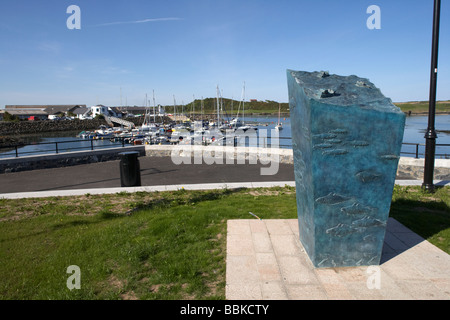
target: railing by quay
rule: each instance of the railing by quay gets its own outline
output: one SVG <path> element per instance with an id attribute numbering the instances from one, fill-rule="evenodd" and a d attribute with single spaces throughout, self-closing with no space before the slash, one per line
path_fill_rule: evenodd
<path id="1" fill-rule="evenodd" d="M 425 155 L 424 151 L 422 154 L 419 150 L 419 146 L 424 148 L 426 146 L 425 143 L 421 144 L 422 143 L 403 143 L 404 146 L 414 146 L 415 151 L 413 152 L 402 151 L 401 154 L 405 154 L 412 155 L 418 160 L 419 156 L 423 156 Z M 449 148 L 449 153 L 436 153 L 435 156 L 436 158 L 440 157 L 446 159 L 450 159 L 450 150 Z M 436 148 L 441 147 L 450 147 L 450 144 L 436 144 Z"/>
<path id="2" fill-rule="evenodd" d="M 95 139 L 71 140 L 64 141 L 44 142 L 21 145 L 8 146 L 0 147 L 0 152 L 3 149 L 8 149 L 7 153 L 0 153 L 0 157 L 0 159 L 5 157 L 3 156 L 19 157 L 19 152 L 21 156 L 25 155 L 53 153 L 58 154 L 62 152 L 68 152 L 81 150 L 92 151 L 94 150 L 109 149 L 116 147 L 124 147 L 127 145 L 124 138 L 122 138 L 107 144 L 96 145 L 96 142 L 99 142 L 103 140 Z M 28 146 L 46 146 L 46 145 L 54 147 L 42 150 L 26 151 L 19 151 L 19 149 Z M 63 145 L 69 143 L 76 144 L 75 146 L 73 145 L 64 148 Z M 83 146 L 76 146 L 81 145 Z"/>
<path id="3" fill-rule="evenodd" d="M 0 147 L 0 158 L 11 157 L 17 157 L 25 155 L 36 154 L 54 153 L 69 152 L 79 150 L 97 150 L 118 147 L 124 147 L 129 144 L 125 142 L 125 138 L 116 139 L 108 144 L 103 143 L 100 145 L 96 145 L 96 142 L 100 142 L 104 140 L 94 139 L 71 140 L 65 141 L 45 142 L 23 145 L 19 145 Z M 410 150 L 402 150 L 401 154 L 412 156 L 417 159 L 421 156 L 424 156 L 424 151 L 425 143 L 403 143 L 403 146 L 411 146 Z M 436 144 L 436 148 L 448 148 L 448 152 L 444 153 L 436 153 L 436 158 L 450 159 L 450 144 Z M 279 141 L 274 146 L 281 148 L 292 148 L 292 144 L 286 144 L 285 141 L 291 141 L 291 137 L 278 137 Z M 44 150 L 26 151 L 22 151 L 19 149 L 28 146 L 38 146 L 47 145 L 54 147 Z M 268 148 L 272 147 L 271 138 L 266 136 L 262 141 L 263 145 Z M 71 146 L 64 148 L 63 144 L 73 143 Z M 235 138 L 233 145 L 237 147 L 237 141 Z M 6 153 L 1 153 L 4 148 L 8 150 Z M 228 144 L 224 141 L 221 145 L 225 146 Z"/>
<path id="4" fill-rule="evenodd" d="M 422 153 L 420 148 L 424 149 L 425 145 L 424 143 L 408 143 L 404 142 L 406 143 L 402 143 L 402 146 L 413 146 L 413 152 L 406 150 L 402 150 L 401 153 L 403 155 L 413 155 L 417 159 L 425 155 L 424 150 Z M 444 153 L 435 153 L 436 158 L 450 159 L 450 144 L 436 144 L 436 148 L 448 148 L 448 152 Z M 275 147 L 284 148 L 292 148 L 292 144 L 282 144 L 282 142 L 287 140 L 289 141 L 293 140 L 289 137 L 278 137 L 279 140 Z M 270 137 L 266 137 L 262 139 L 262 141 L 264 146 L 269 148 L 272 146 Z M 234 145 L 236 147 L 236 137 Z"/>

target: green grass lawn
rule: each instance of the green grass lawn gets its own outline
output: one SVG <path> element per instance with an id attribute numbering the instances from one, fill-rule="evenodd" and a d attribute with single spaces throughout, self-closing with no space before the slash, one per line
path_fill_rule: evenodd
<path id="1" fill-rule="evenodd" d="M 253 219 L 249 210 L 263 219 L 296 219 L 295 189 L 290 187 L 285 188 L 164 192 L 105 195 L 99 196 L 59 197 L 40 199 L 0 200 L 0 299 L 7 299 L 225 299 L 226 224 L 228 219 Z M 422 192 L 419 187 L 395 187 L 391 211 L 392 216 L 450 254 L 450 188 L 443 188 L 432 194 Z M 68 290 L 66 283 L 70 275 L 66 271 L 69 265 L 78 265 L 81 271 L 81 289 Z"/>
<path id="2" fill-rule="evenodd" d="M 424 191 L 418 187 L 405 187 L 395 186 L 393 196 L 390 215 L 394 218 L 444 251 L 450 254 L 450 187 L 440 188 L 433 194 Z"/>

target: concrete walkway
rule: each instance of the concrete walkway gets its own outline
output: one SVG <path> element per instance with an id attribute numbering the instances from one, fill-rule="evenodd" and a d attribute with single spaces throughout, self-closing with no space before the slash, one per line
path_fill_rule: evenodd
<path id="1" fill-rule="evenodd" d="M 228 220 L 226 272 L 226 299 L 231 300 L 295 300 L 299 299 L 326 300 L 330 299 L 357 300 L 421 300 L 425 299 L 442 300 L 450 300 L 450 256 L 390 217 L 387 227 L 381 265 L 368 267 L 327 268 L 315 269 L 299 240 L 298 221 L 294 219 L 286 220 Z"/>
<path id="2" fill-rule="evenodd" d="M 210 184 L 217 183 L 222 184 L 233 183 L 290 181 L 294 181 L 294 170 L 292 164 L 279 164 L 278 172 L 274 175 L 268 175 L 264 176 L 260 174 L 261 165 L 242 164 L 228 165 L 214 164 L 210 165 L 202 164 L 174 164 L 170 157 L 139 157 L 142 187 L 158 186 Z M 104 162 L 57 168 L 46 169 L 0 174 L 0 194 L 49 191 L 121 188 L 120 171 L 120 161 Z"/>

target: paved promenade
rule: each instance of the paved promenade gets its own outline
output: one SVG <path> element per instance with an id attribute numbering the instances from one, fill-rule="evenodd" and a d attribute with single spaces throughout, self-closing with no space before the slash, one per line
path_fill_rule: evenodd
<path id="1" fill-rule="evenodd" d="M 204 164 L 185 164 L 175 165 L 169 157 L 139 157 L 141 172 L 141 186 L 181 185 L 194 184 L 253 182 L 290 181 L 294 181 L 293 164 L 279 164 L 279 169 L 277 175 L 260 175 L 261 164 L 252 165 L 248 164 L 223 165 L 215 164 L 210 165 Z M 65 167 L 1 174 L 0 194 L 63 190 L 121 188 L 120 171 L 120 160 L 105 162 Z"/>

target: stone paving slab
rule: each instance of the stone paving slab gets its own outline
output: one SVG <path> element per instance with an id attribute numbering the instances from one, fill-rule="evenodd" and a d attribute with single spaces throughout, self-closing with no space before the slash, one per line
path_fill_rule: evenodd
<path id="1" fill-rule="evenodd" d="M 227 234 L 226 299 L 231 300 L 399 300 L 450 300 L 450 255 L 444 252 L 405 227 L 393 218 L 389 218 L 380 266 L 369 266 L 338 268 L 314 268 L 299 239 L 298 219 L 276 220 L 229 220 Z"/>

